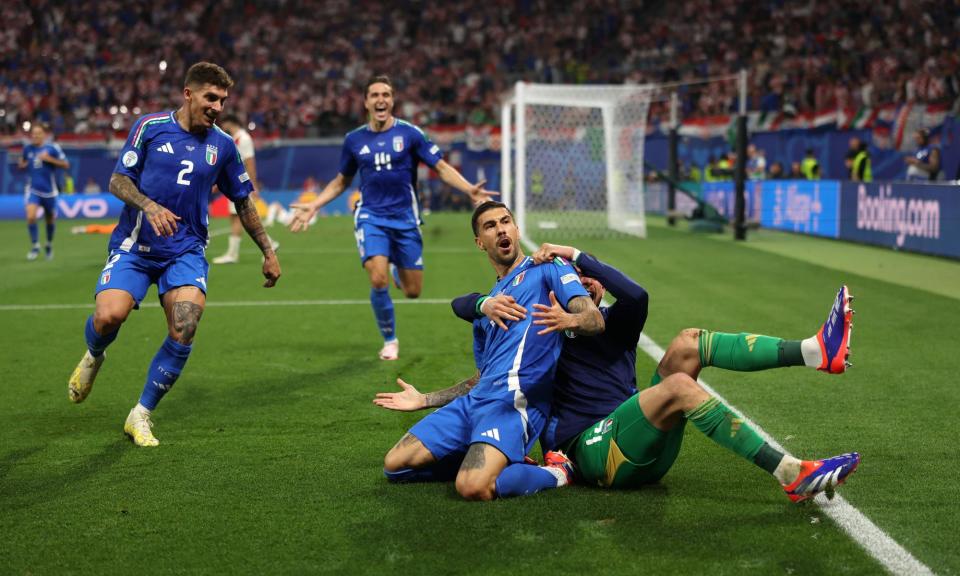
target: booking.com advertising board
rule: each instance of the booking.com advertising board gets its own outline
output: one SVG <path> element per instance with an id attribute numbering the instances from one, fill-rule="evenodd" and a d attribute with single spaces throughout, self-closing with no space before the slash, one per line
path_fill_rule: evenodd
<path id="1" fill-rule="evenodd" d="M 876 183 L 863 184 L 852 182 L 791 180 L 749 181 L 746 186 L 747 218 L 758 221 L 766 228 L 877 245 L 897 250 L 904 250 L 960 259 L 960 186 L 948 184 Z M 735 200 L 733 182 L 716 182 L 702 184 L 701 197 L 728 219 L 732 219 Z M 648 185 L 648 196 L 661 196 L 646 204 L 656 212 L 663 213 L 666 202 L 666 186 Z"/>

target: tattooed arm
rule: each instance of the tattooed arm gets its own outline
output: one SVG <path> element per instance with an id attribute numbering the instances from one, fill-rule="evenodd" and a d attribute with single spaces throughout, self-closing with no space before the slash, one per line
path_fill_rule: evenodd
<path id="1" fill-rule="evenodd" d="M 114 173 L 111 177 L 109 184 L 109 191 L 115 196 L 130 206 L 142 210 L 155 233 L 159 236 L 173 236 L 178 227 L 177 223 L 181 218 L 143 194 L 129 177 L 121 174 Z"/>
<path id="2" fill-rule="evenodd" d="M 249 195 L 238 200 L 234 203 L 240 221 L 250 237 L 254 240 L 264 255 L 263 274 L 266 279 L 264 287 L 271 287 L 275 285 L 281 274 L 279 263 L 268 236 L 262 225 L 254 203 Z"/>
<path id="3" fill-rule="evenodd" d="M 592 300 L 586 296 L 578 296 L 571 299 L 568 303 L 569 311 L 564 310 L 557 301 L 555 294 L 552 290 L 549 295 L 551 306 L 536 304 L 532 305 L 537 311 L 533 313 L 535 325 L 546 326 L 537 334 L 546 334 L 552 332 L 569 330 L 577 334 L 590 336 L 602 333 L 605 327 L 604 318 Z"/>
<path id="4" fill-rule="evenodd" d="M 414 411 L 426 408 L 443 406 L 460 396 L 466 395 L 479 380 L 480 375 L 479 371 L 474 375 L 462 381 L 455 385 L 445 389 L 425 394 L 420 393 L 415 387 L 398 378 L 397 383 L 403 390 L 402 392 L 390 393 L 378 393 L 373 401 L 377 405 L 388 409 L 402 411 Z"/>

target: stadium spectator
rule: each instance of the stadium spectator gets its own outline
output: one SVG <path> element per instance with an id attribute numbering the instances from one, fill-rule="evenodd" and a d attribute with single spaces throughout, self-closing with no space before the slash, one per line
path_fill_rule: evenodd
<path id="1" fill-rule="evenodd" d="M 847 156 L 850 162 L 850 179 L 854 181 L 867 182 L 872 182 L 872 174 L 871 161 L 867 143 L 855 137 L 850 139 L 850 149 Z"/>
<path id="2" fill-rule="evenodd" d="M 85 184 L 83 189 L 83 193 L 88 194 L 97 194 L 102 193 L 102 189 L 98 182 L 91 176 L 89 176 Z"/>
<path id="3" fill-rule="evenodd" d="M 795 161 L 791 163 L 791 169 L 789 174 L 789 178 L 798 180 L 805 179 L 805 175 L 802 169 L 800 162 Z"/>
<path id="4" fill-rule="evenodd" d="M 940 171 L 941 155 L 938 147 L 931 145 L 929 133 L 925 128 L 915 131 L 914 138 L 918 148 L 913 155 L 905 157 L 905 162 L 908 166 L 907 173 L 907 180 L 920 181 L 933 181 L 937 179 Z"/>
<path id="5" fill-rule="evenodd" d="M 761 180 L 765 178 L 766 174 L 766 160 L 764 150 L 758 148 L 754 145 L 750 144 L 747 149 L 748 160 L 747 163 L 747 178 L 754 180 Z"/>
<path id="6" fill-rule="evenodd" d="M 729 0 L 694 0 L 654 5 L 590 0 L 568 4 L 561 12 L 548 2 L 513 3 L 466 0 L 450 6 L 399 0 L 388 11 L 372 0 L 352 2 L 248 0 L 207 19 L 216 3 L 210 0 L 181 4 L 115 0 L 63 2 L 14 0 L 4 5 L 5 25 L 0 40 L 0 130 L 13 134 L 26 118 L 48 119 L 55 131 L 88 132 L 125 131 L 142 111 L 174 106 L 176 94 L 165 87 L 199 56 L 194 46 L 205 46 L 204 57 L 221 61 L 236 71 L 237 89 L 231 107 L 261 130 L 288 136 L 339 135 L 360 122 L 362 112 L 349 97 L 352 86 L 378 69 L 392 69 L 405 101 L 398 102 L 399 115 L 419 124 L 464 123 L 473 112 L 488 120 L 496 117 L 500 95 L 516 80 L 576 83 L 608 83 L 692 80 L 734 73 L 744 66 L 751 72 L 750 107 L 772 113 L 910 102 L 952 103 L 960 91 L 960 38 L 955 29 L 953 1 L 859 3 L 849 0 L 827 3 L 733 2 Z M 684 116 L 726 114 L 736 106 L 736 82 L 720 82 L 685 90 L 681 102 Z M 380 15 L 376 21 L 351 17 L 355 13 Z"/>
<path id="7" fill-rule="evenodd" d="M 768 179 L 774 180 L 785 179 L 787 176 L 784 172 L 782 163 L 778 161 L 774 161 L 771 165 L 768 175 Z"/>

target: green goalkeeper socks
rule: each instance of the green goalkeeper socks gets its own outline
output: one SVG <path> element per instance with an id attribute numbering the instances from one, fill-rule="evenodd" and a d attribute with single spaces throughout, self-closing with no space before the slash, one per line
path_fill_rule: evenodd
<path id="1" fill-rule="evenodd" d="M 746 423 L 716 398 L 710 398 L 685 415 L 698 429 L 716 443 L 755 463 L 755 458 L 765 444 L 762 438 Z"/>
<path id="2" fill-rule="evenodd" d="M 736 371 L 754 371 L 787 366 L 805 366 L 800 341 L 789 341 L 774 337 L 745 333 L 733 334 L 700 330 L 698 349 L 701 367 L 713 366 Z"/>

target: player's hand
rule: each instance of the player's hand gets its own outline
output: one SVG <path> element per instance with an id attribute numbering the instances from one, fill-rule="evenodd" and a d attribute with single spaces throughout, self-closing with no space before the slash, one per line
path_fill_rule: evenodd
<path id="1" fill-rule="evenodd" d="M 572 261 L 574 253 L 574 248 L 569 246 L 556 245 L 544 242 L 536 252 L 531 256 L 536 264 L 540 264 L 553 261 L 554 258 L 559 257 Z"/>
<path id="2" fill-rule="evenodd" d="M 390 410 L 405 411 L 415 411 L 426 407 L 426 401 L 425 396 L 418 391 L 415 387 L 398 378 L 397 383 L 401 388 L 402 392 L 387 392 L 377 393 L 373 401 L 374 404 Z"/>
<path id="3" fill-rule="evenodd" d="M 483 314 L 501 328 L 507 331 L 507 326 L 504 322 L 508 320 L 517 321 L 525 319 L 527 310 L 522 306 L 517 304 L 513 296 L 504 294 L 485 299 L 479 308 Z"/>
<path id="4" fill-rule="evenodd" d="M 48 162 L 54 159 L 48 152 L 43 152 L 38 155 L 38 159 L 44 162 Z"/>
<path id="5" fill-rule="evenodd" d="M 475 207 L 485 202 L 494 199 L 493 196 L 499 196 L 500 192 L 487 190 L 484 187 L 487 181 L 482 179 L 471 187 L 468 193 Z"/>
<path id="6" fill-rule="evenodd" d="M 178 229 L 178 222 L 181 218 L 169 210 L 155 202 L 151 201 L 143 210 L 155 234 L 162 237 L 169 237 L 174 235 Z"/>
<path id="7" fill-rule="evenodd" d="M 281 268 L 275 252 L 271 251 L 264 257 L 262 272 L 266 280 L 263 286 L 267 288 L 275 286 L 281 274 Z"/>
<path id="8" fill-rule="evenodd" d="M 289 227 L 291 231 L 296 232 L 305 231 L 310 227 L 310 222 L 317 212 L 319 208 L 314 206 L 312 203 L 294 203 L 289 207 L 295 211 Z"/>
<path id="9" fill-rule="evenodd" d="M 574 330 L 578 327 L 574 316 L 565 311 L 560 305 L 557 300 L 554 292 L 550 290 L 549 297 L 552 306 L 548 306 L 538 303 L 533 305 L 536 310 L 532 315 L 535 319 L 532 324 L 544 326 L 546 327 L 539 331 L 538 335 L 567 330 Z"/>

